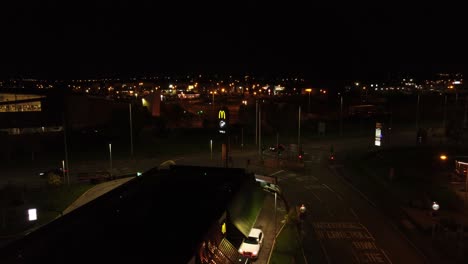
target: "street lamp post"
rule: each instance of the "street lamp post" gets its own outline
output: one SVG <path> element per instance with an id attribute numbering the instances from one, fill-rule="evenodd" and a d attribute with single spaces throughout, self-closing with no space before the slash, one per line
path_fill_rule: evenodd
<path id="1" fill-rule="evenodd" d="M 300 139 L 301 123 L 301 106 L 299 106 L 298 113 L 298 155 L 300 152 Z"/>
<path id="2" fill-rule="evenodd" d="M 256 125 L 255 130 L 255 143 L 257 146 L 258 142 L 258 105 L 259 107 L 258 102 L 258 100 L 256 100 L 256 109 L 255 116 L 256 120 L 255 127 Z"/>
<path id="3" fill-rule="evenodd" d="M 243 139 L 244 135 L 243 130 L 243 126 L 241 129 L 241 150 L 243 150 L 244 144 L 244 140 Z"/>
<path id="4" fill-rule="evenodd" d="M 466 96 L 465 99 L 465 106 L 464 113 L 463 128 L 467 128 L 467 120 L 468 104 L 468 96 Z"/>
<path id="5" fill-rule="evenodd" d="M 211 161 L 213 158 L 213 142 L 211 138 L 210 140 L 210 155 Z"/>
<path id="6" fill-rule="evenodd" d="M 130 129 L 130 149 L 131 157 L 133 157 L 133 133 L 132 116 L 132 105 L 130 102 L 129 107 L 129 119 L 130 125 L 129 123 Z"/>
<path id="7" fill-rule="evenodd" d="M 110 173 L 112 177 L 112 166 L 113 168 L 112 163 L 112 149 L 111 145 L 113 144 L 109 143 L 109 150 L 110 166 Z"/>
<path id="8" fill-rule="evenodd" d="M 467 172 L 465 176 L 465 205 L 467 204 L 468 196 L 468 169 Z"/>
<path id="9" fill-rule="evenodd" d="M 432 208 L 433 211 L 431 212 L 432 218 L 432 239 L 434 239 L 435 231 L 436 227 L 436 223 L 437 211 L 438 211 L 440 207 L 438 203 L 434 201 L 431 208 Z"/>
<path id="10" fill-rule="evenodd" d="M 310 106 L 311 108 L 311 90 L 308 90 L 308 113 L 312 112 L 311 111 Z"/>
<path id="11" fill-rule="evenodd" d="M 446 124 L 447 108 L 447 94 L 445 94 L 444 103 L 443 118 L 442 128 L 445 128 Z"/>
<path id="12" fill-rule="evenodd" d="M 212 91 L 210 92 L 212 95 L 212 108 L 214 111 L 214 103 L 215 95 L 216 91 Z"/>
<path id="13" fill-rule="evenodd" d="M 276 146 L 277 165 L 279 166 L 279 154 L 280 156 L 279 147 L 279 134 L 277 131 Z M 276 196 L 276 193 L 275 194 Z"/>
<path id="14" fill-rule="evenodd" d="M 67 141 L 68 143 L 67 136 L 67 130 L 66 115 L 65 117 L 66 113 L 65 111 L 63 114 L 63 131 L 64 137 L 65 159 L 63 163 L 63 169 L 64 180 L 66 175 L 68 183 L 68 185 L 70 184 L 68 168 L 69 168 L 68 155 L 68 148 Z"/>
<path id="15" fill-rule="evenodd" d="M 340 136 L 344 135 L 343 134 L 343 97 L 340 93 Z"/>
<path id="16" fill-rule="evenodd" d="M 419 129 L 419 108 L 420 100 L 420 96 L 419 91 L 417 95 L 417 100 L 416 115 L 416 131 L 420 130 Z"/>
<path id="17" fill-rule="evenodd" d="M 276 233 L 277 217 L 277 194 L 275 191 L 274 196 L 275 196 L 274 203 L 274 236 L 276 239 Z"/>
<path id="18" fill-rule="evenodd" d="M 62 174 L 65 181 L 66 174 L 65 167 L 65 160 L 62 160 Z M 67 177 L 68 185 L 69 183 L 69 178 Z"/>
<path id="19" fill-rule="evenodd" d="M 258 113 L 258 124 L 259 122 L 258 127 L 258 152 L 259 154 L 262 158 L 263 159 L 262 151 L 261 134 L 261 108 L 259 108 Z"/>

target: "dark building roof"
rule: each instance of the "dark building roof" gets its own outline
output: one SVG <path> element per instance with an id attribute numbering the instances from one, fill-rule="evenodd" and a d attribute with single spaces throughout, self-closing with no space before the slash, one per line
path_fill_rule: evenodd
<path id="1" fill-rule="evenodd" d="M 211 167 L 183 166 L 172 166 L 167 170 L 151 170 L 104 195 L 22 238 L 0 249 L 0 263 L 85 263 L 89 261 L 107 263 L 187 263 L 196 253 L 197 248 L 210 226 L 220 218 L 235 194 L 241 190 L 244 184 L 255 181 L 254 175 L 245 173 L 244 169 Z"/>

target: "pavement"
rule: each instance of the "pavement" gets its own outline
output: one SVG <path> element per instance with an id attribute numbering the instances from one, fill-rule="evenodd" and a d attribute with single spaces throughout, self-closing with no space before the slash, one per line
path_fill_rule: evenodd
<path id="1" fill-rule="evenodd" d="M 431 210 L 408 207 L 401 207 L 408 217 L 408 221 L 401 224 L 410 231 L 416 229 L 425 232 L 430 231 L 434 226 L 434 220 L 447 218 L 453 220 L 465 229 L 468 228 L 468 205 L 465 210 L 461 212 L 450 212 L 442 208 L 438 213 L 438 217 L 434 218 L 430 213 Z M 270 175 L 281 169 L 284 165 L 291 165 L 302 166 L 296 162 L 279 161 L 269 158 L 261 160 L 257 150 L 247 149 L 238 149 L 231 152 L 232 157 L 232 161 L 228 163 L 228 167 L 245 168 L 247 171 L 264 175 Z M 159 158 L 137 160 L 133 159 L 119 160 L 113 160 L 113 175 L 133 174 L 140 170 L 142 172 L 158 166 L 166 160 Z M 100 196 L 122 184 L 132 179 L 133 177 L 124 178 L 98 184 L 86 192 L 70 205 L 63 213 L 65 214 Z M 224 163 L 219 156 L 220 153 L 215 153 L 214 157 L 208 153 L 206 156 L 201 155 L 197 156 L 178 157 L 173 160 L 176 164 L 185 165 L 199 165 L 224 167 Z M 108 166 L 107 162 L 78 162 L 73 164 L 72 170 L 76 173 L 83 171 L 92 171 L 105 170 Z M 265 199 L 265 203 L 258 220 L 261 223 L 272 218 L 274 199 L 271 194 Z M 267 254 L 255 263 L 267 263 L 275 242 L 275 235 L 267 237 L 261 254 Z M 269 234 L 277 234 L 283 226 L 283 217 L 278 215 L 276 226 L 272 225 L 265 225 L 265 231 Z M 443 228 L 439 228 L 435 237 L 446 237 L 448 231 Z M 284 216 L 284 212 L 281 211 L 285 206 L 278 202 L 278 209 Z M 431 241 L 423 241 L 420 243 L 427 243 L 429 248 L 431 245 Z M 321 145 L 328 146 L 328 143 L 322 141 Z M 464 192 L 458 192 L 459 195 L 464 196 Z M 338 143 L 334 149 L 339 148 Z M 462 232 L 463 237 L 467 235 Z M 18 177 L 14 178 L 17 182 Z M 30 173 L 27 174 L 31 177 Z"/>

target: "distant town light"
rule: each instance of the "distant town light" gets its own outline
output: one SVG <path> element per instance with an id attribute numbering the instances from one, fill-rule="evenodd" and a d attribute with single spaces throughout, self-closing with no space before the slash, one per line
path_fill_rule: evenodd
<path id="1" fill-rule="evenodd" d="M 446 160 L 447 158 L 447 156 L 443 154 L 441 154 L 440 157 L 441 160 Z"/>

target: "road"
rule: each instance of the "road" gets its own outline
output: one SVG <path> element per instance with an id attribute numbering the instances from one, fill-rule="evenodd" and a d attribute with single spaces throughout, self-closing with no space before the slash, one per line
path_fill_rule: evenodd
<path id="1" fill-rule="evenodd" d="M 303 203 L 308 207 L 306 217 L 301 226 L 304 252 L 307 263 L 438 263 L 429 261 L 425 254 L 413 244 L 395 223 L 401 223 L 407 219 L 402 216 L 395 216 L 394 212 L 386 212 L 387 207 L 381 206 L 381 199 L 385 199 L 371 183 L 367 182 L 365 190 L 360 190 L 364 185 L 359 184 L 358 188 L 345 179 L 342 171 L 347 169 L 340 164 L 340 160 L 358 154 L 376 149 L 372 141 L 365 138 L 355 138 L 339 140 L 328 140 L 305 144 L 304 148 L 307 153 L 303 168 L 286 169 L 278 175 L 279 183 L 291 205 L 298 205 Z M 394 146 L 415 144 L 412 132 L 395 134 L 390 142 L 385 146 Z M 332 164 L 328 164 L 327 157 L 332 145 L 339 159 Z M 353 184 L 365 182 L 367 178 L 357 176 Z"/>

